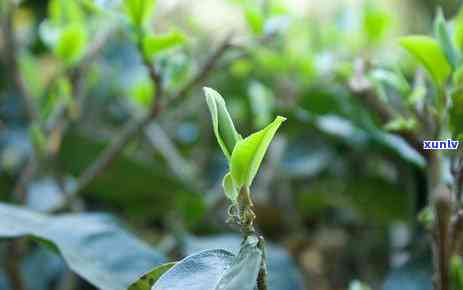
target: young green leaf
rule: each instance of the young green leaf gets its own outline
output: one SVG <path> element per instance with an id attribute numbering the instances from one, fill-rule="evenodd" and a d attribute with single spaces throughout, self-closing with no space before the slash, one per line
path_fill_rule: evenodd
<path id="1" fill-rule="evenodd" d="M 222 185 L 226 196 L 234 203 L 236 203 L 239 194 L 239 190 L 236 186 L 234 182 L 230 172 L 224 176 Z"/>
<path id="2" fill-rule="evenodd" d="M 163 51 L 176 47 L 183 44 L 185 42 L 186 38 L 184 34 L 177 31 L 175 31 L 170 33 L 162 35 L 150 35 L 145 37 L 143 41 L 143 46 L 145 55 L 148 59 Z"/>
<path id="3" fill-rule="evenodd" d="M 264 29 L 264 22 L 265 20 L 263 15 L 262 12 L 258 9 L 254 7 L 247 7 L 245 11 L 245 18 L 253 34 L 258 35 L 262 34 L 262 33 Z"/>
<path id="4" fill-rule="evenodd" d="M 391 26 L 391 16 L 385 11 L 377 9 L 367 6 L 363 12 L 362 27 L 366 37 L 368 41 L 368 43 L 375 44 L 379 42 L 384 39 L 384 37 Z"/>
<path id="5" fill-rule="evenodd" d="M 400 44 L 424 66 L 438 87 L 443 86 L 451 73 L 451 68 L 444 53 L 436 40 L 430 37 L 417 35 L 413 36 L 402 37 L 400 40 Z"/>
<path id="6" fill-rule="evenodd" d="M 87 33 L 84 26 L 78 23 L 75 23 L 70 25 L 63 30 L 60 35 L 57 43 L 54 49 L 55 54 L 65 62 L 65 63 L 69 65 L 73 64 L 78 61 L 83 54 L 86 48 L 88 40 L 87 39 Z"/>
<path id="7" fill-rule="evenodd" d="M 238 142 L 235 147 L 232 153 L 230 167 L 233 179 L 238 188 L 245 186 L 249 187 L 252 183 L 266 152 L 268 147 L 280 125 L 287 119 L 278 115 L 273 122 L 263 129 Z"/>
<path id="8" fill-rule="evenodd" d="M 156 3 L 156 0 L 124 0 L 124 8 L 127 15 L 130 21 L 135 27 L 139 29 L 143 27 L 147 23 L 153 12 L 153 9 Z"/>
<path id="9" fill-rule="evenodd" d="M 459 58 L 458 52 L 454 46 L 454 44 L 451 39 L 449 32 L 447 28 L 447 24 L 443 14 L 442 9 L 439 8 L 437 16 L 435 20 L 434 27 L 435 36 L 444 52 L 446 56 L 448 61 L 454 69 L 458 66 Z"/>
<path id="10" fill-rule="evenodd" d="M 232 120 L 227 110 L 225 102 L 221 95 L 216 91 L 210 88 L 205 87 L 204 92 L 206 96 L 206 101 L 210 111 L 212 119 L 214 133 L 219 144 L 226 157 L 230 160 L 231 153 L 234 149 L 236 143 L 243 139 L 238 133 L 235 128 Z"/>
<path id="11" fill-rule="evenodd" d="M 455 19 L 454 21 L 453 38 L 453 42 L 457 49 L 461 52 L 463 51 L 463 9 L 461 9 L 458 15 Z"/>
<path id="12" fill-rule="evenodd" d="M 143 275 L 134 282 L 129 286 L 128 290 L 151 290 L 152 287 L 161 276 L 167 271 L 173 267 L 176 263 L 177 262 L 169 262 L 171 263 L 166 263 L 156 267 Z"/>

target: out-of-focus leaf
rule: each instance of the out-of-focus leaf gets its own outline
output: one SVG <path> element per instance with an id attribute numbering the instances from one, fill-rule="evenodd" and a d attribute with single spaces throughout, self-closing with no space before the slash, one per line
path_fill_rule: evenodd
<path id="1" fill-rule="evenodd" d="M 275 120 L 266 127 L 258 132 L 254 133 L 242 140 L 238 141 L 232 153 L 230 166 L 231 174 L 238 188 L 244 186 L 249 187 L 251 184 L 258 170 L 268 148 L 276 132 L 280 126 L 286 119 L 286 118 L 279 116 L 275 118 Z"/>
<path id="2" fill-rule="evenodd" d="M 84 193 L 91 193 L 92 200 L 116 207 L 121 209 L 134 218 L 144 219 L 148 218 L 159 218 L 174 208 L 178 208 L 177 200 L 184 195 L 190 195 L 195 198 L 202 198 L 193 193 L 181 182 L 166 173 L 165 166 L 158 159 L 151 162 L 143 162 L 132 158 L 127 154 L 120 154 L 104 172 L 83 190 Z M 98 140 L 89 136 L 70 131 L 64 137 L 59 157 L 63 169 L 76 177 L 95 160 L 108 144 L 108 141 Z"/>
<path id="3" fill-rule="evenodd" d="M 26 209 L 5 204 L 0 204 L 0 236 L 4 238 L 12 238 L 24 236 L 30 236 L 52 243 L 63 257 L 66 262 L 72 270 L 97 287 L 102 289 L 113 290 L 124 290 L 142 273 L 161 263 L 165 260 L 163 256 L 135 238 L 117 225 L 112 217 L 103 215 L 91 214 L 74 214 L 57 216 L 53 217 Z M 116 249 L 109 252 L 108 249 Z"/>
<path id="4" fill-rule="evenodd" d="M 166 263 L 156 267 L 148 272 L 144 274 L 133 283 L 129 286 L 128 290 L 151 290 L 152 287 L 157 280 L 167 271 L 173 267 L 176 263 L 174 262 L 169 262 L 171 263 Z"/>
<path id="5" fill-rule="evenodd" d="M 384 125 L 384 128 L 389 131 L 413 131 L 417 126 L 416 120 L 413 118 L 406 119 L 402 117 L 397 118 L 390 121 Z"/>
<path id="6" fill-rule="evenodd" d="M 386 133 L 377 131 L 375 131 L 372 135 L 373 140 L 379 144 L 385 147 L 394 152 L 403 159 L 417 166 L 422 168 L 426 165 L 426 161 L 423 156 L 412 147 L 401 137 L 390 133 Z"/>
<path id="7" fill-rule="evenodd" d="M 443 51 L 436 40 L 430 37 L 418 35 L 403 37 L 400 40 L 400 44 L 424 66 L 438 87 L 443 86 L 447 80 L 451 72 L 451 68 Z"/>
<path id="8" fill-rule="evenodd" d="M 251 107 L 254 113 L 255 119 L 255 123 L 256 127 L 262 127 L 269 123 L 272 117 L 273 103 L 273 96 L 270 90 L 263 85 L 259 82 L 254 81 L 250 84 L 248 92 L 250 99 Z"/>
<path id="9" fill-rule="evenodd" d="M 258 275 L 262 261 L 262 252 L 258 247 L 258 238 L 254 236 L 249 236 L 243 243 L 239 252 L 228 269 L 223 274 L 215 289 L 218 290 L 254 290 L 255 288 Z"/>
<path id="10" fill-rule="evenodd" d="M 87 33 L 84 26 L 80 24 L 71 24 L 65 28 L 60 34 L 59 38 L 54 49 L 55 54 L 65 62 L 65 63 L 70 65 L 73 64 L 79 60 L 83 54 L 86 48 L 87 44 Z"/>
<path id="11" fill-rule="evenodd" d="M 327 209 L 334 208 L 341 210 L 347 210 L 354 214 L 359 219 L 368 219 L 370 223 L 381 224 L 387 224 L 392 222 L 408 220 L 412 215 L 414 208 L 410 198 L 406 198 L 411 194 L 398 186 L 379 177 L 375 176 L 361 176 L 361 180 L 358 174 L 354 176 L 347 174 L 341 181 L 340 176 L 320 178 L 304 191 L 298 194 L 298 200 L 297 204 L 302 214 L 309 216 L 315 216 Z"/>
<path id="12" fill-rule="evenodd" d="M 454 44 L 451 39 L 450 34 L 447 28 L 447 24 L 445 19 L 443 13 L 442 9 L 438 9 L 438 12 L 434 24 L 434 28 L 435 36 L 444 52 L 446 56 L 448 61 L 452 66 L 455 70 L 459 62 L 459 56 L 458 52 L 454 46 Z"/>
<path id="13" fill-rule="evenodd" d="M 268 282 L 269 290 L 300 290 L 304 289 L 302 275 L 295 262 L 284 248 L 270 242 L 266 242 L 266 255 L 268 271 Z M 239 252 L 242 239 L 238 234 L 224 234 L 222 235 L 216 235 L 200 237 L 188 237 L 186 240 L 186 253 L 189 254 L 215 247 L 219 247 L 236 254 Z"/>
<path id="14" fill-rule="evenodd" d="M 143 45 L 145 56 L 149 59 L 153 57 L 159 53 L 179 46 L 183 44 L 186 40 L 185 36 L 182 32 L 174 31 L 176 32 L 171 32 L 167 34 L 161 35 L 150 35 L 145 37 L 143 41 Z"/>
<path id="15" fill-rule="evenodd" d="M 316 127 L 324 133 L 334 136 L 341 139 L 347 143 L 347 144 L 363 146 L 367 142 L 369 137 L 367 133 L 354 125 L 350 120 L 334 115 L 326 115 L 315 118 L 314 123 Z"/>
<path id="16" fill-rule="evenodd" d="M 367 39 L 369 44 L 374 44 L 380 42 L 384 37 L 386 33 L 391 27 L 391 16 L 385 11 L 377 9 L 367 6 L 363 12 L 362 27 Z"/>
<path id="17" fill-rule="evenodd" d="M 355 280 L 356 281 L 352 281 L 349 286 L 349 290 L 371 290 L 371 288 L 367 285 L 359 281 Z"/>
<path id="18" fill-rule="evenodd" d="M 74 0 L 50 0 L 48 8 L 49 18 L 54 25 L 65 25 L 71 23 L 78 23 L 84 21 L 84 15 L 82 10 L 78 2 Z"/>
<path id="19" fill-rule="evenodd" d="M 281 173 L 285 176 L 292 178 L 307 178 L 316 176 L 329 167 L 334 161 L 334 153 L 328 148 L 326 143 L 318 142 L 304 142 L 305 140 L 291 144 L 290 145 L 291 150 L 287 150 L 284 155 L 281 165 Z"/>
<path id="20" fill-rule="evenodd" d="M 229 251 L 215 249 L 217 250 L 208 250 L 191 255 L 176 263 L 172 268 L 167 271 L 157 280 L 152 289 L 159 290 L 167 289 L 170 290 L 182 290 L 186 289 L 193 290 L 216 290 L 216 286 L 222 276 L 232 263 L 234 256 Z"/>
<path id="21" fill-rule="evenodd" d="M 220 94 L 214 90 L 210 88 L 204 88 L 204 92 L 206 96 L 206 101 L 210 111 L 212 120 L 214 133 L 219 144 L 225 156 L 229 159 L 231 158 L 231 155 L 236 145 L 242 138 L 235 128 L 232 120 L 228 111 L 224 100 Z"/>
<path id="22" fill-rule="evenodd" d="M 124 4 L 125 11 L 129 19 L 134 26 L 139 29 L 147 23 L 153 12 L 154 7 L 156 3 L 156 0 L 123 0 Z"/>
<path id="23" fill-rule="evenodd" d="M 398 268 L 391 271 L 388 275 L 383 286 L 382 290 L 432 290 L 432 271 L 431 260 L 429 256 L 426 255 L 419 258 L 411 260 L 404 265 Z"/>
<path id="24" fill-rule="evenodd" d="M 463 52 L 463 9 L 460 9 L 460 10 L 457 16 L 454 21 L 453 41 L 456 47 L 460 52 L 460 53 Z"/>
<path id="25" fill-rule="evenodd" d="M 373 71 L 372 70 L 371 77 L 377 82 L 381 82 L 386 84 L 397 90 L 400 94 L 406 96 L 412 91 L 408 82 L 402 74 L 382 69 L 377 69 Z"/>
<path id="26" fill-rule="evenodd" d="M 153 103 L 155 88 L 153 86 L 151 81 L 147 80 L 142 80 L 144 81 L 137 82 L 132 88 L 130 94 L 131 98 L 135 101 L 135 103 L 143 107 L 148 108 L 149 108 L 152 103 Z"/>
<path id="27" fill-rule="evenodd" d="M 252 33 L 256 35 L 260 35 L 263 32 L 265 20 L 263 15 L 261 11 L 256 7 L 252 5 L 249 7 L 245 8 L 245 18 L 250 28 Z"/>

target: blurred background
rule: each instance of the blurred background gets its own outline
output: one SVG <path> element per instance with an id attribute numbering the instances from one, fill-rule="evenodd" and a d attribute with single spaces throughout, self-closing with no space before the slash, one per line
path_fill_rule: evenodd
<path id="1" fill-rule="evenodd" d="M 150 27 L 156 33 L 180 33 L 185 37 L 180 45 L 156 55 L 155 62 L 163 77 L 164 95 L 173 95 L 184 88 L 183 97 L 165 109 L 155 121 L 146 123 L 99 172 L 83 183 L 82 176 L 127 127 L 148 114 L 153 101 L 153 86 L 125 21 L 120 15 L 120 0 L 81 0 L 79 11 L 70 4 L 70 11 L 57 13 L 49 0 L 19 1 L 14 13 L 8 13 L 7 0 L 1 0 L 0 69 L 0 202 L 23 203 L 33 210 L 47 212 L 106 212 L 117 218 L 126 230 L 148 244 L 163 260 L 177 260 L 197 250 L 211 248 L 238 248 L 239 230 L 226 223 L 228 203 L 222 191 L 221 180 L 227 169 L 227 163 L 215 139 L 201 86 L 216 88 L 224 96 L 238 130 L 245 136 L 263 127 L 278 114 L 288 118 L 272 144 L 252 189 L 257 217 L 257 227 L 269 243 L 270 290 L 296 290 L 367 289 L 354 281 L 362 281 L 374 289 L 395 290 L 430 289 L 431 272 L 427 236 L 416 218 L 426 202 L 425 159 L 414 144 L 386 129 L 379 116 L 369 111 L 349 85 L 360 60 L 378 69 L 373 81 L 380 96 L 389 91 L 380 84 L 389 71 L 401 72 L 405 81 L 412 81 L 417 66 L 398 45 L 397 37 L 407 34 L 431 34 L 433 18 L 439 5 L 448 19 L 458 15 L 460 1 L 414 0 L 351 1 L 279 0 L 256 1 L 236 0 L 158 0 Z M 23 249 L 20 265 L 29 290 L 56 289 L 94 289 L 89 283 L 70 274 L 62 260 L 46 248 L 32 244 Z M 70 39 L 57 49 L 57 14 L 81 19 L 85 24 L 85 36 Z M 8 242 L 0 242 L 0 289 L 12 289 L 6 274 Z M 66 64 L 61 57 L 76 48 L 65 44 L 77 42 L 87 51 L 84 60 Z M 194 79 L 222 47 L 220 54 L 204 76 Z M 77 187 L 80 193 L 71 199 L 65 197 Z M 115 251 L 131 252 L 122 245 Z M 30 115 L 31 101 L 37 110 Z"/>

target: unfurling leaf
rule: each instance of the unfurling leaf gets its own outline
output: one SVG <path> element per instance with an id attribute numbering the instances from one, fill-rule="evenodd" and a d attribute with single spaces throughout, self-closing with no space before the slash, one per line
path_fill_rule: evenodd
<path id="1" fill-rule="evenodd" d="M 65 28 L 60 34 L 59 38 L 54 49 L 55 54 L 60 58 L 67 64 L 69 65 L 73 64 L 79 60 L 85 51 L 87 44 L 87 33 L 84 26 L 78 23 L 74 23 Z"/>
<path id="2" fill-rule="evenodd" d="M 214 133 L 219 144 L 226 157 L 229 159 L 231 158 L 231 153 L 234 149 L 235 146 L 242 138 L 238 133 L 235 128 L 232 120 L 227 110 L 225 102 L 221 95 L 213 89 L 205 87 L 204 92 L 206 96 L 206 101 L 210 111 L 213 124 Z"/>
<path id="3" fill-rule="evenodd" d="M 144 38 L 143 45 L 144 53 L 147 58 L 151 58 L 157 54 L 161 52 L 178 46 L 183 44 L 186 39 L 185 35 L 180 32 L 175 31 L 167 34 L 161 35 L 150 35 Z"/>
<path id="4" fill-rule="evenodd" d="M 430 37 L 417 35 L 413 36 L 402 37 L 400 40 L 400 44 L 422 64 L 430 75 L 438 87 L 443 86 L 451 73 L 451 68 L 443 51 L 437 42 L 437 41 Z"/>
<path id="5" fill-rule="evenodd" d="M 124 0 L 124 8 L 127 15 L 130 21 L 135 27 L 139 29 L 143 27 L 148 21 L 152 14 L 154 7 L 156 3 L 156 0 Z"/>
<path id="6" fill-rule="evenodd" d="M 226 196 L 234 203 L 236 203 L 239 193 L 239 189 L 235 184 L 231 175 L 230 172 L 226 174 L 223 179 L 223 188 Z"/>
<path id="7" fill-rule="evenodd" d="M 171 263 L 166 263 L 156 267 L 148 272 L 144 274 L 129 286 L 128 290 L 151 290 L 152 287 L 161 276 L 167 271 L 173 267 L 176 263 L 177 262 L 169 262 Z"/>
<path id="8" fill-rule="evenodd" d="M 278 115 L 273 122 L 263 129 L 238 142 L 233 150 L 231 158 L 231 164 L 230 168 L 232 177 L 238 188 L 244 186 L 249 187 L 252 183 L 266 152 L 268 147 L 280 125 L 287 119 Z"/>

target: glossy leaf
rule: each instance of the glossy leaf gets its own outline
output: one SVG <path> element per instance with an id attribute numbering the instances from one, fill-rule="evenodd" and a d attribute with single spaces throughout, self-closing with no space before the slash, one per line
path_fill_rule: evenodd
<path id="1" fill-rule="evenodd" d="M 191 290 L 216 290 L 216 286 L 224 273 L 230 266 L 234 258 L 233 254 L 227 251 L 214 249 L 216 250 L 208 250 L 197 253 L 187 257 L 179 262 L 159 278 L 152 288 L 152 290 L 182 290 L 186 289 Z"/>
<path id="2" fill-rule="evenodd" d="M 278 115 L 273 122 L 263 129 L 238 142 L 233 151 L 230 164 L 231 174 L 238 188 L 242 186 L 250 186 L 260 166 L 268 147 L 280 125 L 287 119 Z"/>
<path id="3" fill-rule="evenodd" d="M 224 100 L 220 94 L 216 91 L 210 88 L 205 87 L 204 92 L 206 96 L 206 101 L 210 111 L 212 120 L 214 133 L 219 144 L 226 157 L 230 160 L 231 154 L 235 146 L 242 138 L 238 133 L 235 128 L 232 120 L 229 114 Z"/>
<path id="4" fill-rule="evenodd" d="M 26 236 L 32 236 L 55 247 L 62 256 L 70 268 L 76 273 L 98 288 L 108 290 L 124 290 L 142 273 L 163 262 L 164 258 L 144 243 L 138 240 L 117 225 L 111 216 L 94 214 L 75 214 L 52 216 L 38 213 L 27 209 L 0 203 L 0 238 L 12 238 Z"/>
<path id="5" fill-rule="evenodd" d="M 164 51 L 178 46 L 183 44 L 186 39 L 185 35 L 180 32 L 172 32 L 167 34 L 161 35 L 150 35 L 144 38 L 143 46 L 145 55 L 147 58 L 151 58 L 157 54 Z"/>
<path id="6" fill-rule="evenodd" d="M 236 204 L 239 193 L 239 188 L 236 186 L 230 173 L 228 173 L 224 176 L 223 181 L 223 187 L 225 195 L 233 202 Z"/>
<path id="7" fill-rule="evenodd" d="M 443 86 L 451 72 L 451 68 L 443 51 L 436 40 L 430 37 L 417 35 L 413 36 L 402 37 L 400 40 L 400 44 L 423 65 L 438 86 Z"/>
<path id="8" fill-rule="evenodd" d="M 157 280 L 167 271 L 173 267 L 176 263 L 174 262 L 169 262 L 171 263 L 166 263 L 156 267 L 143 275 L 139 278 L 133 283 L 132 283 L 128 289 L 129 290 L 151 290 L 152 287 Z"/>

